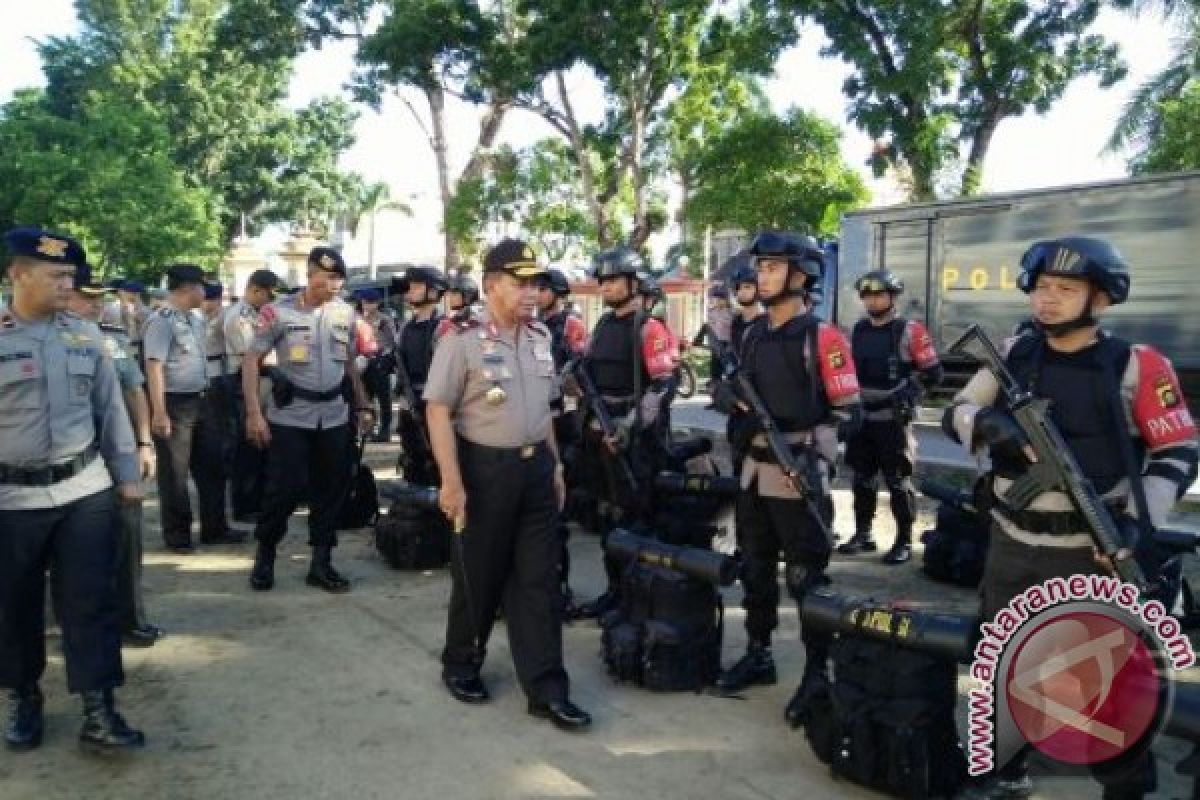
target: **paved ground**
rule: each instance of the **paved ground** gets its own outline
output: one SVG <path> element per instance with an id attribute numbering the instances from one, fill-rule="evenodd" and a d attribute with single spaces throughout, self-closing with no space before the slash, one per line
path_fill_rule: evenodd
<path id="1" fill-rule="evenodd" d="M 297 515 L 281 555 L 276 591 L 259 595 L 246 588 L 251 546 L 208 549 L 188 558 L 164 553 L 157 537 L 157 506 L 152 499 L 147 538 L 147 589 L 152 618 L 170 631 L 170 637 L 149 651 L 126 650 L 128 685 L 121 693 L 122 707 L 150 736 L 147 751 L 122 763 L 96 762 L 77 753 L 77 704 L 65 696 L 56 641 L 47 678 L 49 735 L 41 751 L 21 756 L 0 752 L 0 800 L 169 798 L 175 800 L 242 798 L 696 798 L 848 798 L 877 796 L 831 780 L 798 734 L 785 727 L 780 714 L 802 669 L 794 608 L 785 608 L 776 648 L 782 683 L 733 700 L 703 694 L 659 695 L 611 683 L 599 660 L 599 632 L 593 624 L 575 624 L 564 635 L 575 700 L 596 715 L 593 733 L 569 736 L 527 716 L 514 678 L 502 623 L 496 629 L 485 673 L 496 699 L 489 706 L 471 708 L 452 701 L 441 688 L 437 673 L 449 579 L 445 572 L 396 573 L 382 565 L 366 532 L 345 534 L 336 561 L 355 583 L 352 594 L 334 597 L 305 587 L 304 516 Z M 831 569 L 836 582 L 850 591 L 882 597 L 907 597 L 963 610 L 974 607 L 973 593 L 925 581 L 914 564 L 891 570 L 866 557 L 837 559 Z M 575 588 L 585 598 L 600 590 L 597 537 L 577 532 L 572 541 Z M 733 660 L 744 646 L 738 589 L 727 591 L 726 662 Z M 1041 798 L 1099 797 L 1096 788 L 1062 779 L 1043 779 Z M 1185 790 L 1169 769 L 1184 753 L 1179 742 L 1163 742 L 1165 797 L 1182 797 Z M 372 447 L 371 460 L 381 466 L 394 459 L 394 447 Z M 839 520 L 849 519 L 849 493 L 838 490 Z M 884 544 L 892 534 L 881 524 Z"/>

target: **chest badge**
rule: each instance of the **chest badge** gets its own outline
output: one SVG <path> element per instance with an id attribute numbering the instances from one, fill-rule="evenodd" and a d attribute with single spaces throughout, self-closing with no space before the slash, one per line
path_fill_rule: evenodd
<path id="1" fill-rule="evenodd" d="M 488 404 L 493 407 L 501 405 L 506 401 L 508 396 L 506 391 L 502 388 L 498 386 L 493 386 L 486 391 L 485 395 L 485 399 Z"/>

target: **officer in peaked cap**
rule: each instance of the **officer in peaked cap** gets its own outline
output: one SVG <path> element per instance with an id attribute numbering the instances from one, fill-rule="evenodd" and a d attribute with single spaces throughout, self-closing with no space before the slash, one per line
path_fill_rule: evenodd
<path id="1" fill-rule="evenodd" d="M 501 599 L 504 605 L 511 649 L 519 681 L 529 700 L 528 713 L 549 720 L 565 731 L 589 728 L 591 717 L 568 700 L 568 677 L 563 665 L 561 623 L 557 602 L 559 545 L 555 522 L 564 500 L 563 470 L 553 432 L 551 402 L 556 383 L 550 333 L 535 317 L 539 279 L 545 272 L 526 243 L 508 238 L 492 248 L 484 260 L 486 308 L 478 317 L 460 319 L 437 346 L 425 391 L 432 446 L 441 477 L 440 508 L 455 525 L 457 540 L 445 647 L 442 654 L 444 683 L 455 698 L 466 703 L 485 703 L 489 694 L 480 676 L 487 642 Z"/>
<path id="2" fill-rule="evenodd" d="M 34 227 L 11 229 L 4 237 L 11 259 L 7 270 L 13 286 L 12 306 L 0 313 L 0 438 L 0 686 L 10 691 L 11 707 L 4 740 L 11 751 L 26 751 L 40 746 L 43 734 L 43 698 L 38 684 L 45 667 L 44 578 L 48 566 L 58 602 L 69 691 L 83 695 L 84 723 L 80 737 L 85 749 L 102 754 L 142 747 L 144 734 L 130 728 L 115 709 L 113 689 L 124 682 L 114 595 L 117 546 L 117 502 L 138 503 L 142 495 L 135 439 L 121 397 L 116 373 L 95 325 L 66 312 L 76 267 L 87 260 L 82 246 L 72 238 Z"/>

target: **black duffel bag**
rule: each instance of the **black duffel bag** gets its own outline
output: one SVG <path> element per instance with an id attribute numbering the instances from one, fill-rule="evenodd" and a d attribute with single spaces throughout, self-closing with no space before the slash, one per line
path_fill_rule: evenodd
<path id="1" fill-rule="evenodd" d="M 942 503 L 937 509 L 935 527 L 924 532 L 921 537 L 924 548 L 922 569 L 931 579 L 969 588 L 977 587 L 982 577 L 989 546 L 989 522 L 985 516 L 973 511 L 964 511 Z"/>
<path id="2" fill-rule="evenodd" d="M 384 514 L 380 515 L 376 522 L 374 531 L 376 548 L 386 563 L 393 568 L 404 570 L 421 570 L 445 567 L 450 562 L 452 533 L 448 520 L 440 511 L 397 502 Z"/>
<path id="3" fill-rule="evenodd" d="M 376 521 L 379 513 L 378 493 L 373 472 L 369 466 L 363 462 L 366 437 L 362 436 L 350 449 L 348 457 L 352 460 L 350 478 L 339 514 L 337 525 L 338 530 L 354 529 L 367 527 Z"/>
<path id="4" fill-rule="evenodd" d="M 955 724 L 957 665 L 953 660 L 905 649 L 894 644 L 841 633 L 832 648 L 833 680 L 810 700 L 805 732 L 818 759 L 830 764 L 832 775 L 900 798 L 952 797 L 963 787 L 967 776 L 967 761 Z"/>

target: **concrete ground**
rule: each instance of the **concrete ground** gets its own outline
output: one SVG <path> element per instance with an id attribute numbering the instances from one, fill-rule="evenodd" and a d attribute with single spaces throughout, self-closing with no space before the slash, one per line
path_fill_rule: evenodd
<path id="1" fill-rule="evenodd" d="M 173 800 L 352 798 L 735 798 L 846 798 L 878 796 L 830 778 L 828 768 L 814 758 L 804 738 L 783 723 L 782 711 L 803 668 L 795 609 L 784 607 L 775 650 L 782 682 L 732 699 L 705 694 L 656 694 L 611 682 L 599 657 L 600 635 L 594 623 L 577 623 L 565 629 L 565 650 L 576 702 L 593 713 L 597 724 L 589 734 L 569 735 L 526 715 L 523 697 L 515 683 L 503 623 L 497 625 L 484 673 L 495 698 L 489 706 L 467 707 L 452 700 L 440 685 L 438 664 L 449 584 L 447 572 L 399 573 L 381 563 L 368 531 L 345 533 L 335 561 L 354 583 L 350 595 L 332 596 L 303 585 L 307 559 L 303 514 L 296 516 L 281 552 L 275 591 L 255 594 L 246 586 L 253 546 L 207 548 L 189 557 L 166 553 L 158 537 L 157 504 L 152 497 L 147 506 L 146 592 L 152 620 L 169 630 L 169 637 L 150 650 L 125 650 L 127 685 L 120 693 L 121 709 L 149 735 L 146 752 L 112 763 L 80 755 L 74 743 L 79 724 L 77 701 L 65 695 L 58 642 L 50 641 L 46 743 L 39 751 L 19 756 L 0 751 L 0 800 L 169 798 Z M 915 599 L 966 611 L 974 606 L 973 592 L 924 580 L 916 563 L 887 569 L 873 557 L 836 557 L 831 571 L 837 585 L 857 594 Z M 571 542 L 575 593 L 586 599 L 601 590 L 602 578 L 597 536 L 576 532 Z M 725 662 L 733 661 L 744 647 L 739 589 L 726 590 Z M 1183 797 L 1188 791 L 1171 768 L 1186 753 L 1183 744 L 1165 739 L 1159 746 L 1163 797 Z M 1042 778 L 1040 798 L 1099 797 L 1098 788 L 1077 780 Z M 381 478 L 395 457 L 395 447 L 373 445 L 369 455 Z M 841 488 L 836 497 L 841 528 L 850 517 L 850 494 Z M 878 538 L 887 544 L 893 533 L 881 512 Z"/>

